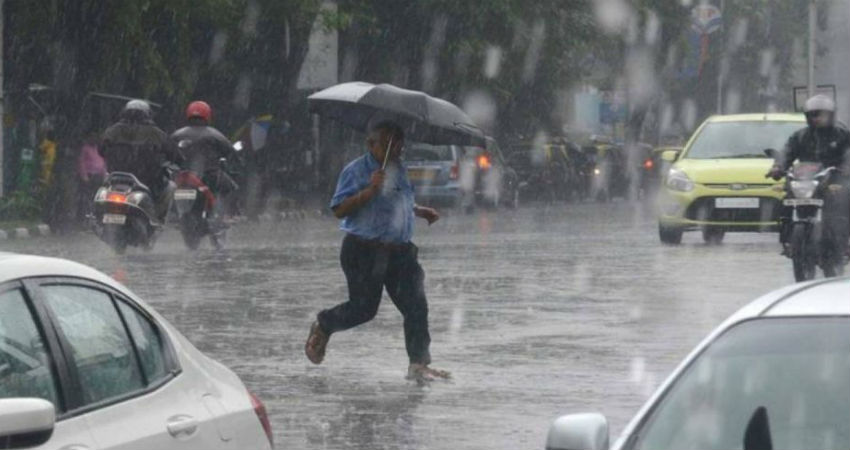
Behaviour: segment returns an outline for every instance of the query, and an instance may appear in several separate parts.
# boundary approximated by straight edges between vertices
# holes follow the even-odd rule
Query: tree
[[[168,124],[178,120],[183,105],[192,97],[205,98],[217,105],[225,122],[235,121],[236,114],[245,115],[244,106],[280,111],[289,100],[306,51],[310,27],[319,10],[319,0],[141,0],[129,2],[38,0],[11,0],[7,2],[9,22],[9,67],[7,84],[19,90],[34,82],[54,87],[62,99],[54,105],[53,113],[72,118],[88,92],[99,91],[155,100],[164,104],[160,119]],[[252,81],[246,101],[233,101],[243,79]]]
[[[559,1],[555,0],[489,0],[478,2],[460,2],[445,0],[424,0],[409,2],[386,0],[347,0],[340,3],[344,74],[347,78],[376,82],[391,82],[431,93],[461,104],[473,93],[495,104],[495,115],[488,131],[497,132],[505,137],[532,132],[538,128],[561,129],[552,112],[557,109],[558,92],[583,77],[582,58],[593,49],[596,33],[588,0]],[[499,69],[489,73],[484,68],[489,62]]]

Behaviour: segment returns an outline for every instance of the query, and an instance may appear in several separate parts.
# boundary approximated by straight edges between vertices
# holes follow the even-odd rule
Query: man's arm
[[[774,164],[766,176],[772,178],[777,181],[783,177],[785,173],[797,157],[798,139],[797,133],[790,136],[782,150],[777,153],[774,159]]]
[[[384,182],[385,174],[383,170],[376,170],[371,176],[369,185],[352,195],[346,198],[336,206],[332,207],[335,216],[341,219],[355,213],[375,197],[379,192]]]
[[[344,218],[356,212],[370,201],[377,194],[377,190],[374,186],[370,185],[365,188],[354,195],[346,199],[341,203],[332,209],[336,217],[340,219]]]
[[[219,157],[227,158],[229,161],[241,161],[240,155],[235,150],[231,141],[218,130],[212,127],[208,128],[210,138]]]
[[[182,152],[178,146],[176,142],[167,136],[164,142],[164,147],[168,160],[174,164],[181,165],[185,163],[185,158]]]
[[[850,175],[850,132],[845,132],[845,137],[843,148],[843,152],[841,165],[838,168],[841,173],[845,176]]]
[[[798,133],[791,135],[786,143],[786,144],[777,157],[776,162],[783,172],[787,171],[798,157],[799,149],[800,145]]]
[[[440,216],[438,212],[434,209],[429,207],[425,207],[417,205],[414,205],[414,214],[418,217],[427,220],[429,225],[430,225],[439,220]]]

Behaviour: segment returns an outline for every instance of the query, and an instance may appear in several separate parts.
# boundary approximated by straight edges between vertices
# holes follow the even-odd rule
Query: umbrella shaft
[[[384,160],[382,165],[382,169],[386,170],[386,167],[389,157],[392,146],[393,141],[393,137],[391,136],[386,149],[385,152]]]

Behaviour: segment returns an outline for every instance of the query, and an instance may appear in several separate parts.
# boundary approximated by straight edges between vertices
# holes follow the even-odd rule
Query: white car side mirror
[[[17,449],[22,449],[40,446],[48,441],[52,435],[55,423],[55,409],[52,403],[43,399],[29,398],[9,398],[0,400],[0,443],[7,445],[2,448]]]
[[[609,450],[609,428],[607,420],[603,415],[596,413],[584,413],[563,416],[554,421],[549,430],[546,445],[546,450]]]

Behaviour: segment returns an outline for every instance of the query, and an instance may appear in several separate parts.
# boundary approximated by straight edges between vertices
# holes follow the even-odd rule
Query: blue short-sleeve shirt
[[[414,224],[414,189],[407,177],[406,171],[403,165],[391,165],[386,168],[386,180],[380,193],[374,197],[356,212],[344,218],[339,229],[365,239],[375,240],[392,243],[405,243],[411,241]],[[369,185],[371,174],[382,167],[371,153],[367,153],[348,164],[340,174],[336,190],[330,204],[331,209],[337,207],[346,199],[358,193]]]

